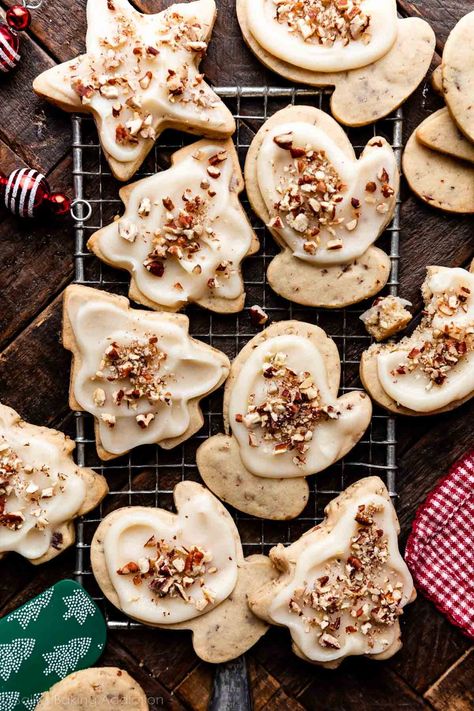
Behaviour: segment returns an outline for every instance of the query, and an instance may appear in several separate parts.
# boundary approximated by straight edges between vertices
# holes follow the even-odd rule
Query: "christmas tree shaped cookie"
[[[50,588],[21,607],[0,620],[0,653],[2,662],[0,666],[0,710],[5,711],[33,711],[37,706],[43,692],[77,670],[87,668],[96,662],[104,649],[106,637],[105,621],[94,602],[81,586],[73,581],[65,580]]]
[[[337,346],[318,326],[297,321],[275,323],[249,342],[234,361],[226,386],[224,402],[224,419],[226,434],[216,435],[203,443],[197,453],[197,462],[201,476],[212,491],[239,510],[264,518],[287,519],[297,516],[304,508],[310,491],[305,477],[325,470],[352,449],[362,436],[370,422],[372,411],[371,401],[364,392],[350,392],[338,398],[341,367]]]
[[[74,542],[75,534],[73,520],[91,510],[104,498],[108,490],[105,478],[90,469],[77,466],[72,457],[75,444],[60,432],[48,428],[35,426],[24,422],[14,410],[0,404],[0,557],[9,552],[17,552],[35,564],[40,564],[53,558]]]
[[[232,135],[236,127],[232,115],[219,98],[205,82],[198,67],[211,35],[216,15],[215,0],[202,0],[174,5],[157,14],[143,15],[136,11],[128,0],[87,0],[87,54],[48,70],[36,78],[33,87],[36,92],[67,111],[91,113],[96,121],[101,143],[114,175],[120,180],[129,180],[141,165],[156,140],[166,128],[175,128],[211,137],[223,138]]]
[[[217,312],[234,312],[243,309],[245,297],[241,271],[242,259],[258,250],[259,243],[239,202],[239,195],[244,186],[237,153],[231,140],[220,142],[204,140],[182,149],[173,155],[171,169],[121,189],[120,195],[127,208],[122,217],[93,235],[88,243],[89,249],[110,265],[127,269],[131,275],[130,298],[152,308],[176,311],[192,301]]]
[[[201,399],[215,390],[226,380],[229,370],[229,360],[222,352],[189,337],[189,319],[181,315],[130,309],[128,299],[91,288],[74,285],[67,288],[64,300],[63,345],[73,353],[70,393],[71,409],[90,412],[95,418],[97,450],[102,460],[115,458],[140,445],[157,443],[167,449],[173,448],[193,435],[202,426],[203,418],[199,404]]]
[[[92,542],[91,557],[93,573],[105,596],[116,606],[132,618],[151,626],[167,629],[192,629],[194,650],[205,661],[216,663],[236,658],[252,646],[266,632],[267,626],[252,615],[247,605],[247,594],[274,576],[268,557],[257,555],[244,559],[239,535],[232,517],[209,491],[197,483],[186,481],[177,485],[174,491],[177,514],[161,509],[138,507],[123,508],[108,515],[99,526]]]
[[[394,151],[382,136],[371,138],[358,160],[353,147],[343,129],[326,113],[310,106],[291,106],[274,114],[257,133],[248,152],[245,167],[246,188],[252,208],[266,224],[282,251],[271,263],[268,270],[268,279],[271,286],[281,296],[303,305],[338,308],[359,302],[378,293],[387,282],[390,271],[390,258],[374,244],[390,222],[394,214],[399,186],[399,173]]]
[[[334,668],[350,655],[365,655],[375,659],[388,659],[401,648],[399,619],[405,605],[412,601],[416,595],[410,573],[398,549],[398,521],[386,487],[378,477],[368,477],[351,486],[327,506],[325,520],[288,547],[279,545],[271,550],[270,557],[280,576],[249,595],[249,604],[253,612],[268,623],[287,627],[291,634],[294,652],[307,661]]]

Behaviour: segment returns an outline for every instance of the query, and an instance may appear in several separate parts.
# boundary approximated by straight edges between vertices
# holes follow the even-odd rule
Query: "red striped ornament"
[[[20,60],[21,57],[19,53],[20,39],[17,33],[11,30],[8,26],[1,22],[0,27],[0,71],[6,73],[14,69]]]
[[[44,175],[33,169],[24,168],[15,170],[7,177],[0,173],[0,198],[8,210],[13,214],[20,217],[31,218],[38,216],[42,209],[46,207],[54,214],[60,216],[67,214],[70,210],[71,205],[69,200],[63,193],[51,193],[49,185]]]
[[[16,67],[21,58],[19,51],[20,45],[20,40],[18,32],[29,28],[31,21],[31,14],[28,8],[23,5],[14,5],[6,12],[6,23],[0,22],[0,71],[7,73]]]

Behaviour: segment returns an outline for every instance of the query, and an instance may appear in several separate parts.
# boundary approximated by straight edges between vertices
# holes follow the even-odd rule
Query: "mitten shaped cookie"
[[[104,153],[116,178],[125,181],[131,178],[143,162],[157,139],[166,128],[174,128],[211,137],[226,138],[235,131],[235,122],[230,112],[216,94],[204,81],[199,66],[211,35],[216,15],[215,0],[201,0],[173,5],[157,14],[145,15],[136,11],[128,0],[87,0],[87,53],[75,59],[47,70],[35,79],[33,86],[35,92],[67,111],[91,113],[95,120]]]
[[[90,469],[77,466],[73,459],[74,443],[60,431],[28,424],[12,409],[0,404],[0,557],[9,552],[17,552],[35,565],[51,560],[75,541],[74,519],[91,511],[105,496],[108,490],[105,478]]]
[[[395,344],[373,345],[364,353],[361,363],[361,378],[366,389],[374,400],[383,407],[393,412],[408,415],[423,415],[434,414],[454,409],[471,398],[474,393],[474,274],[461,268],[430,267],[422,289],[425,306],[423,320],[413,333]]]
[[[233,362],[224,397],[224,418],[226,434],[214,436],[203,443],[197,451],[197,462],[200,473],[208,487],[222,499],[241,511],[265,518],[276,519],[293,519],[303,510],[307,502],[309,490],[305,477],[323,471],[350,451],[360,439],[370,423],[372,408],[370,400],[365,393],[353,391],[338,398],[341,367],[337,346],[318,326],[297,321],[275,323],[251,340]]]
[[[405,605],[414,600],[416,594],[409,571],[398,549],[399,524],[386,487],[379,477],[368,477],[351,486],[326,507],[324,521],[288,547],[279,545],[271,550],[270,557],[280,576],[249,596],[249,604],[252,611],[268,623],[287,627],[291,634],[293,651],[304,660],[332,668],[336,667],[349,655],[364,655],[380,660],[389,658],[401,648],[399,619]]]
[[[274,577],[275,573],[267,557],[258,555],[244,559],[239,535],[232,517],[214,496],[198,483],[187,481],[177,484],[174,493],[177,514],[161,509],[133,507],[116,510],[102,521],[93,539],[91,553],[92,569],[98,583],[107,598],[130,617],[151,626],[167,629],[186,629],[192,631],[195,652],[206,661],[216,663],[235,658],[249,649],[267,631],[267,625],[253,615],[247,606],[247,596]]]
[[[172,156],[172,168],[121,189],[120,195],[126,206],[124,216],[91,236],[88,246],[95,254],[110,265],[127,269],[131,274],[130,298],[154,309],[177,311],[192,301],[214,311],[228,313],[242,310],[245,299],[241,268],[243,258],[258,251],[259,244],[239,200],[244,184],[236,150],[231,140],[220,142],[204,140],[182,149]]]
[[[435,47],[435,35],[428,23],[418,18],[397,19],[396,0],[241,0],[237,0],[237,14],[244,39],[251,50],[264,65],[292,82],[321,87],[336,87],[331,99],[331,111],[339,122],[352,126],[366,125],[386,116],[403,103],[419,85],[429,68]]]
[[[203,417],[199,404],[201,399],[215,390],[225,381],[229,371],[229,360],[223,353],[189,337],[189,319],[181,315],[130,309],[128,299],[84,286],[74,285],[67,288],[64,301],[63,345],[74,354],[70,390],[70,408],[88,412],[94,416],[98,455],[105,460],[115,458],[140,445],[156,443],[166,449],[173,448],[190,437],[202,427]]]
[[[260,130],[253,141],[246,160],[245,173],[247,191],[252,207],[266,224],[283,251],[270,265],[268,272],[269,283],[276,292],[290,300],[304,305],[334,308],[354,304],[379,292],[387,283],[390,271],[390,261],[387,254],[372,245],[389,224],[394,214],[399,186],[399,175],[395,154],[384,138],[378,137],[371,139],[358,160],[347,136],[341,127],[327,114],[313,107],[293,106],[276,113]]]

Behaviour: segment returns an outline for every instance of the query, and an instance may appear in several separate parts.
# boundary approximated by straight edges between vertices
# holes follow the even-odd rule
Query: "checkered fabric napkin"
[[[414,578],[416,585],[449,619],[452,623],[460,627],[469,637],[474,638],[474,450],[453,466],[448,475],[441,480],[422,506],[418,509],[406,549],[406,560]]]

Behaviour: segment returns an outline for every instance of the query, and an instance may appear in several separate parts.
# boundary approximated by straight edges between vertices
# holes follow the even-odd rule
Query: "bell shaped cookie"
[[[326,507],[324,520],[287,548],[280,544],[270,551],[270,557],[280,576],[249,595],[250,609],[268,623],[288,627],[294,652],[306,661],[335,669],[347,656],[362,655],[384,661],[401,648],[399,619],[405,605],[414,600],[416,595],[411,576],[398,548],[399,523],[386,487],[379,477],[370,477],[361,480],[351,486]]]
[[[472,42],[472,37],[474,30],[474,11],[467,14],[455,25],[446,42],[443,53],[442,62],[442,86],[445,100],[451,114],[458,127],[470,142],[474,142],[474,108],[473,104],[474,86],[474,50]]]
[[[350,392],[338,398],[341,367],[337,346],[318,326],[297,321],[289,321],[274,324],[252,339],[243,349],[233,363],[225,391],[224,406],[225,434],[214,436],[203,443],[197,451],[197,462],[200,473],[208,487],[219,497],[239,510],[262,518],[289,519],[298,515],[306,506],[309,490],[305,477],[323,471],[350,451],[360,439],[370,423],[372,408],[370,400],[364,392]]]
[[[175,486],[174,497],[177,513],[158,508],[132,507],[117,510],[107,516],[99,526],[92,542],[91,555],[93,573],[105,596],[128,616],[145,624],[166,629],[192,629],[194,650],[205,661],[216,663],[235,658],[249,649],[267,631],[267,625],[253,615],[247,606],[247,596],[276,575],[267,557],[258,555],[244,559],[239,535],[233,519],[219,501],[206,489],[197,483],[186,481]]]
[[[356,303],[378,293],[387,283],[390,271],[390,260],[383,251],[372,246],[393,218],[399,186],[399,174],[395,153],[382,136],[371,139],[358,160],[351,144],[343,129],[327,114],[313,107],[291,106],[277,113],[265,123],[252,142],[245,165],[245,173],[247,192],[253,209],[266,224],[282,251],[268,267],[268,281],[277,294],[303,305],[336,308]]]
[[[160,13],[148,15],[137,12],[127,0],[87,0],[87,54],[48,70],[36,78],[33,85],[35,92],[68,111],[90,113],[94,118],[105,155],[116,178],[125,182],[134,175],[165,128],[174,128],[211,137],[226,138],[235,131],[234,119],[221,100],[205,82],[198,67],[211,35],[216,15],[215,0],[201,0],[173,5]]]
[[[75,446],[72,440],[59,431],[26,423],[13,409],[0,404],[0,558],[10,552],[17,552],[35,565],[47,562],[75,542],[74,519],[91,511],[105,496],[108,490],[105,478],[90,469],[77,466],[72,456]]]
[[[88,412],[94,416],[98,455],[105,460],[115,458],[140,445],[156,443],[166,449],[173,448],[190,437],[202,427],[203,417],[199,404],[201,399],[215,390],[225,381],[229,371],[229,360],[222,352],[189,337],[189,319],[181,315],[130,309],[128,299],[84,286],[72,285],[66,289],[64,302],[63,345],[74,354],[70,390],[70,409]]]
[[[335,87],[331,102],[332,113],[339,122],[351,126],[361,126],[377,121],[395,110],[413,93],[428,71],[435,47],[435,35],[428,23],[418,18],[397,19],[396,0],[261,0],[237,0],[237,15],[244,39],[251,50],[264,65],[292,82],[321,87]]]
[[[423,319],[414,332],[397,343],[371,346],[363,355],[361,363],[361,378],[366,389],[374,400],[383,407],[393,412],[408,415],[429,415],[451,410],[469,400],[474,395],[474,273],[461,268],[429,267],[422,290],[425,306]]]
[[[152,308],[175,312],[193,301],[213,311],[228,313],[242,310],[245,300],[241,268],[243,258],[258,251],[259,242],[238,199],[244,185],[236,150],[231,140],[220,142],[204,140],[182,149],[172,156],[172,168],[121,189],[120,195],[126,206],[124,215],[92,236],[87,245],[95,254],[110,265],[129,270],[131,277],[130,298]]]

